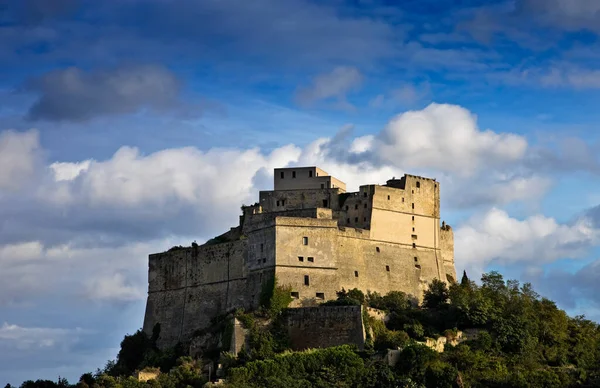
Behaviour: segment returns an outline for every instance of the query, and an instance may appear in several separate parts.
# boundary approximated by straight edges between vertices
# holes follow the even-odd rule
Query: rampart
[[[292,349],[297,350],[312,348],[321,348],[341,345],[346,344],[356,344],[362,351],[365,343],[365,331],[362,320],[362,310],[361,306],[324,306],[322,307],[309,307],[292,309],[288,309],[286,313],[286,325]]]

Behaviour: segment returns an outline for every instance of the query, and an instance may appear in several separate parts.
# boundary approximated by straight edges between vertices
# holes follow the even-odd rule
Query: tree
[[[463,273],[463,275],[460,282],[461,286],[465,287],[469,287],[470,285],[470,281],[467,275],[466,270],[464,270]]]
[[[437,308],[442,306],[446,304],[449,298],[449,292],[446,283],[443,282],[435,278],[430,284],[428,289],[424,293],[424,306],[430,308]]]

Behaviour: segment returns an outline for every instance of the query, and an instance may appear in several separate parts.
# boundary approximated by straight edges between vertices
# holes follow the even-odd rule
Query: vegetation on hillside
[[[323,305],[363,305],[384,310],[390,318],[385,322],[372,318],[364,319],[372,334],[364,352],[350,346],[295,352],[288,351],[285,332],[280,324],[282,313],[289,302],[289,290],[274,283],[263,292],[261,311],[249,314],[239,311],[235,315],[249,331],[249,345],[238,358],[222,355],[220,360],[226,368],[226,387],[530,387],[555,387],[600,386],[600,327],[581,316],[570,318],[555,303],[536,294],[530,285],[504,280],[498,272],[482,275],[480,286],[470,281],[465,274],[461,282],[449,286],[437,280],[431,283],[425,294],[422,306],[418,306],[403,292],[393,292],[383,295],[358,290],[340,291],[337,300],[328,302]],[[157,329],[150,339],[141,331],[124,338],[116,361],[93,374],[85,374],[77,385],[83,387],[202,387],[206,382],[198,361],[181,357],[181,350],[174,349],[161,351],[156,348]],[[444,336],[450,339],[467,329],[478,334],[455,346],[447,344],[443,353],[439,353],[419,343],[429,338]],[[163,372],[158,379],[143,383],[131,377],[132,372],[147,367],[158,367]],[[21,387],[68,387],[68,383],[63,380],[56,382],[26,382]],[[400,352],[397,365],[390,366],[382,361],[389,348]]]

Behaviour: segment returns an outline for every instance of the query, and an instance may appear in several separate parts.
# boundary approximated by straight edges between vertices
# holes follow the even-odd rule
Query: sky
[[[535,289],[572,315],[581,314],[600,322],[600,145],[598,132],[600,87],[600,2],[587,0],[516,0],[512,1],[442,0],[314,0],[123,0],[89,1],[67,0],[0,0],[0,383],[20,384],[23,380],[63,376],[73,382],[116,357],[121,339],[142,326],[147,288],[147,254],[196,241],[203,242],[237,224],[241,205],[255,203],[259,191],[272,189],[273,167],[318,165],[356,190],[360,184],[379,184],[405,173],[437,178],[441,186],[442,218],[454,228],[457,274],[465,270],[473,280],[489,270],[500,270],[506,278],[532,283]]]

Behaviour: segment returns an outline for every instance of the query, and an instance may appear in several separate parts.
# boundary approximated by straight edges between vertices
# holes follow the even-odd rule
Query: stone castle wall
[[[313,307],[292,309],[286,310],[286,324],[291,346],[293,350],[300,350],[312,348],[320,348],[343,345],[344,344],[356,344],[362,351],[365,341],[365,332],[362,320],[362,311],[361,306],[328,306],[326,307]]]

